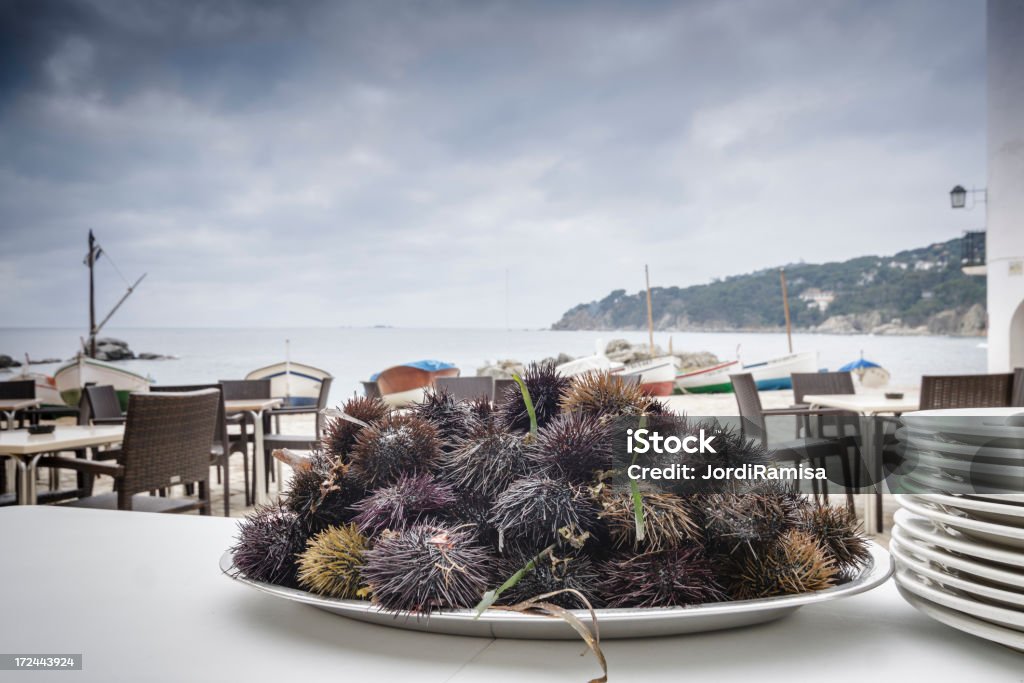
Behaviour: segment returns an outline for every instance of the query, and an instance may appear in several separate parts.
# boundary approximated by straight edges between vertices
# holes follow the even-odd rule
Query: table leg
[[[15,411],[3,411],[3,415],[5,419],[5,428],[9,430],[14,428],[14,423]]]
[[[9,491],[17,492],[16,486],[17,470],[16,462],[17,458],[13,456],[8,457],[4,457],[2,466],[5,468],[6,490],[0,491],[0,493],[5,493]]]
[[[877,454],[875,449],[874,432],[874,417],[869,415],[863,417],[861,421],[861,429],[862,439],[861,452],[865,467],[872,482],[876,482],[876,464]],[[864,532],[869,536],[874,536],[880,521],[877,517],[876,499],[878,499],[878,492],[877,483],[871,483],[876,491],[860,495],[864,512]]]
[[[254,496],[254,505],[261,505],[270,501],[266,491],[266,485],[268,473],[264,453],[263,432],[262,411],[251,411],[249,415],[253,418],[255,463],[254,472],[255,477],[254,482],[255,489]]]

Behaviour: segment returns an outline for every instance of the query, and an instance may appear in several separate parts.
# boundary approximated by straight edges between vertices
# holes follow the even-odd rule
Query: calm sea
[[[124,367],[149,376],[161,383],[193,383],[243,377],[249,370],[285,359],[286,340],[290,340],[291,359],[325,369],[335,376],[331,401],[340,402],[360,388],[359,381],[384,368],[407,361],[430,358],[456,363],[465,374],[473,374],[485,361],[503,358],[537,360],[564,352],[576,356],[592,354],[597,344],[617,337],[646,344],[646,332],[583,332],[528,330],[369,328],[243,329],[196,329],[112,328],[105,334],[126,340],[135,352],[152,352],[178,357],[174,360],[123,362]],[[894,385],[916,385],[921,375],[985,372],[986,354],[979,338],[794,335],[793,339],[795,351],[818,350],[821,367],[834,369],[861,356],[885,366],[892,374]],[[739,350],[744,362],[756,362],[787,353],[785,334],[725,333],[655,333],[655,342],[667,349],[670,335],[675,351],[710,351],[724,359],[732,359]],[[54,357],[69,358],[74,352],[82,330],[73,329],[0,328],[0,353],[21,359],[26,352],[35,358]],[[33,368],[50,374],[58,365],[37,365]]]

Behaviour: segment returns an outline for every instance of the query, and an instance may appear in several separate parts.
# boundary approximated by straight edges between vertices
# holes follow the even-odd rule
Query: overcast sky
[[[478,2],[63,2],[0,0],[0,326],[85,326],[87,270],[82,264],[90,227],[125,277],[149,276],[115,319],[117,326],[373,325],[505,327],[505,270],[509,270],[509,321],[513,327],[546,327],[572,305],[643,286],[643,265],[649,262],[654,285],[685,285],[793,261],[821,262],[926,245],[982,225],[984,212],[951,211],[947,192],[953,184],[985,186],[984,4],[981,0],[861,2],[763,0],[656,3]],[[112,306],[125,286],[108,257],[97,264],[100,309]]]

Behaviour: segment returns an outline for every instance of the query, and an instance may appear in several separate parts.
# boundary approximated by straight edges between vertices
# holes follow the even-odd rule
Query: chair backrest
[[[364,391],[364,395],[368,398],[381,398],[381,394],[379,386],[376,381],[362,381]]]
[[[517,383],[512,379],[495,379],[495,402],[503,400],[506,392],[512,387],[517,387]]]
[[[936,376],[922,376],[920,403],[920,410],[962,408],[1006,407],[1011,404],[1013,373],[998,373],[996,374]]]
[[[744,438],[759,440],[762,444],[766,444],[766,425],[760,398],[755,381],[751,373],[729,375],[737,401],[739,413],[741,420],[741,433]]]
[[[316,406],[316,435],[319,440],[324,424],[325,419],[322,413],[328,406],[330,390],[333,381],[333,377],[327,377],[322,380]]]
[[[482,397],[493,402],[495,395],[495,381],[493,377],[487,376],[473,376],[469,377],[438,377],[434,384],[438,389],[447,391],[450,396],[457,400],[475,400]]]
[[[816,373],[795,373],[791,375],[795,404],[805,404],[804,397],[810,395],[851,394],[856,393],[851,372],[820,372]]]
[[[1014,407],[1024,407],[1024,368],[1016,368],[1014,372],[1013,387],[1013,391],[1010,405]]]
[[[0,382],[0,399],[35,399],[35,381],[30,379],[28,380],[13,380]]]
[[[93,385],[84,387],[83,393],[85,397],[86,409],[83,413],[85,422],[117,418],[122,417],[121,405],[114,387],[110,385]]]
[[[130,498],[134,494],[179,484],[205,481],[209,478],[210,456],[210,439],[216,424],[220,394],[214,388],[191,392],[145,393],[131,393],[120,462],[124,468],[124,474],[118,485],[119,507],[125,509],[130,508]]]
[[[201,391],[209,389],[216,390],[219,396],[218,400],[217,415],[212,442],[219,443],[227,450],[229,441],[224,403],[223,388],[220,384],[197,384],[195,385],[155,385],[150,387],[150,392],[165,393],[181,393]]]
[[[643,376],[639,373],[635,373],[629,375],[623,376],[619,376],[619,380],[621,381],[624,386],[629,387],[640,386],[640,383]]]
[[[271,379],[258,379],[256,380],[220,380],[219,382],[222,387],[223,391],[224,400],[271,399]]]

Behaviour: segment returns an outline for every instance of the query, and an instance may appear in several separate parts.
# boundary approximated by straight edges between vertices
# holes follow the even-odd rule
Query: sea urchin
[[[360,570],[364,563],[364,554],[368,547],[367,539],[360,533],[354,524],[330,527],[309,540],[306,550],[299,556],[297,578],[299,585],[314,593],[341,599],[357,598],[361,583]]]

